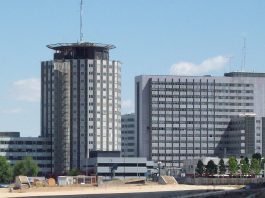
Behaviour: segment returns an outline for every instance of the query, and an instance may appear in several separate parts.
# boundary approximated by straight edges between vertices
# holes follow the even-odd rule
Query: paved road
[[[133,193],[129,193],[109,194],[97,194],[77,195],[70,195],[44,196],[33,196],[30,198],[52,198],[50,197],[59,198],[174,198],[178,197],[179,198],[184,196],[187,197],[187,195],[194,195],[209,192],[209,190],[187,190],[185,191],[179,191],[159,192],[149,192]]]

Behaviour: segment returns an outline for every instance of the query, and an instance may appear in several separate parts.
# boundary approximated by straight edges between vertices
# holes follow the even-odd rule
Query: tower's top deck
[[[55,50],[61,50],[75,48],[103,48],[107,50],[114,49],[115,47],[114,45],[108,44],[95,43],[87,42],[83,42],[81,43],[60,43],[47,45],[48,48]]]
[[[55,60],[66,59],[109,59],[109,50],[115,48],[115,46],[113,45],[97,43],[83,42],[79,43],[60,43],[47,45],[48,48],[55,50],[54,57]]]

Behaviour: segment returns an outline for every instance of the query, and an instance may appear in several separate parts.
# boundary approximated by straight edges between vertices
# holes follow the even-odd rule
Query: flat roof
[[[49,48],[55,50],[59,50],[69,48],[87,48],[92,47],[99,48],[112,49],[117,48],[114,45],[110,44],[95,43],[87,42],[81,42],[79,43],[62,43],[50,44],[46,46]]]

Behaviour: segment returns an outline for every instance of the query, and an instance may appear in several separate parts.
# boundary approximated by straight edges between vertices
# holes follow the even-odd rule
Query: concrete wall
[[[197,185],[243,185],[253,183],[261,183],[265,182],[265,178],[186,178],[184,183],[188,184]]]

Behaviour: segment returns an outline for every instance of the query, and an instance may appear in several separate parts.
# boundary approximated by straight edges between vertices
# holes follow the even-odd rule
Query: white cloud
[[[12,86],[11,91],[11,95],[17,100],[32,102],[36,102],[40,101],[40,97],[41,87],[40,79],[34,78],[30,78],[32,79],[27,79],[15,81]]]
[[[178,75],[192,75],[205,74],[209,74],[209,72],[215,71],[223,69],[226,64],[227,64],[228,60],[225,56],[217,56],[215,57],[207,58],[199,64],[197,64],[189,62],[180,62],[175,64],[171,66],[170,71],[171,74]]]
[[[134,102],[132,100],[128,99],[129,100],[123,100],[121,103],[121,109],[123,114],[128,113],[133,113],[134,111]]]
[[[21,108],[0,108],[0,114],[18,114],[22,112],[24,110]]]

